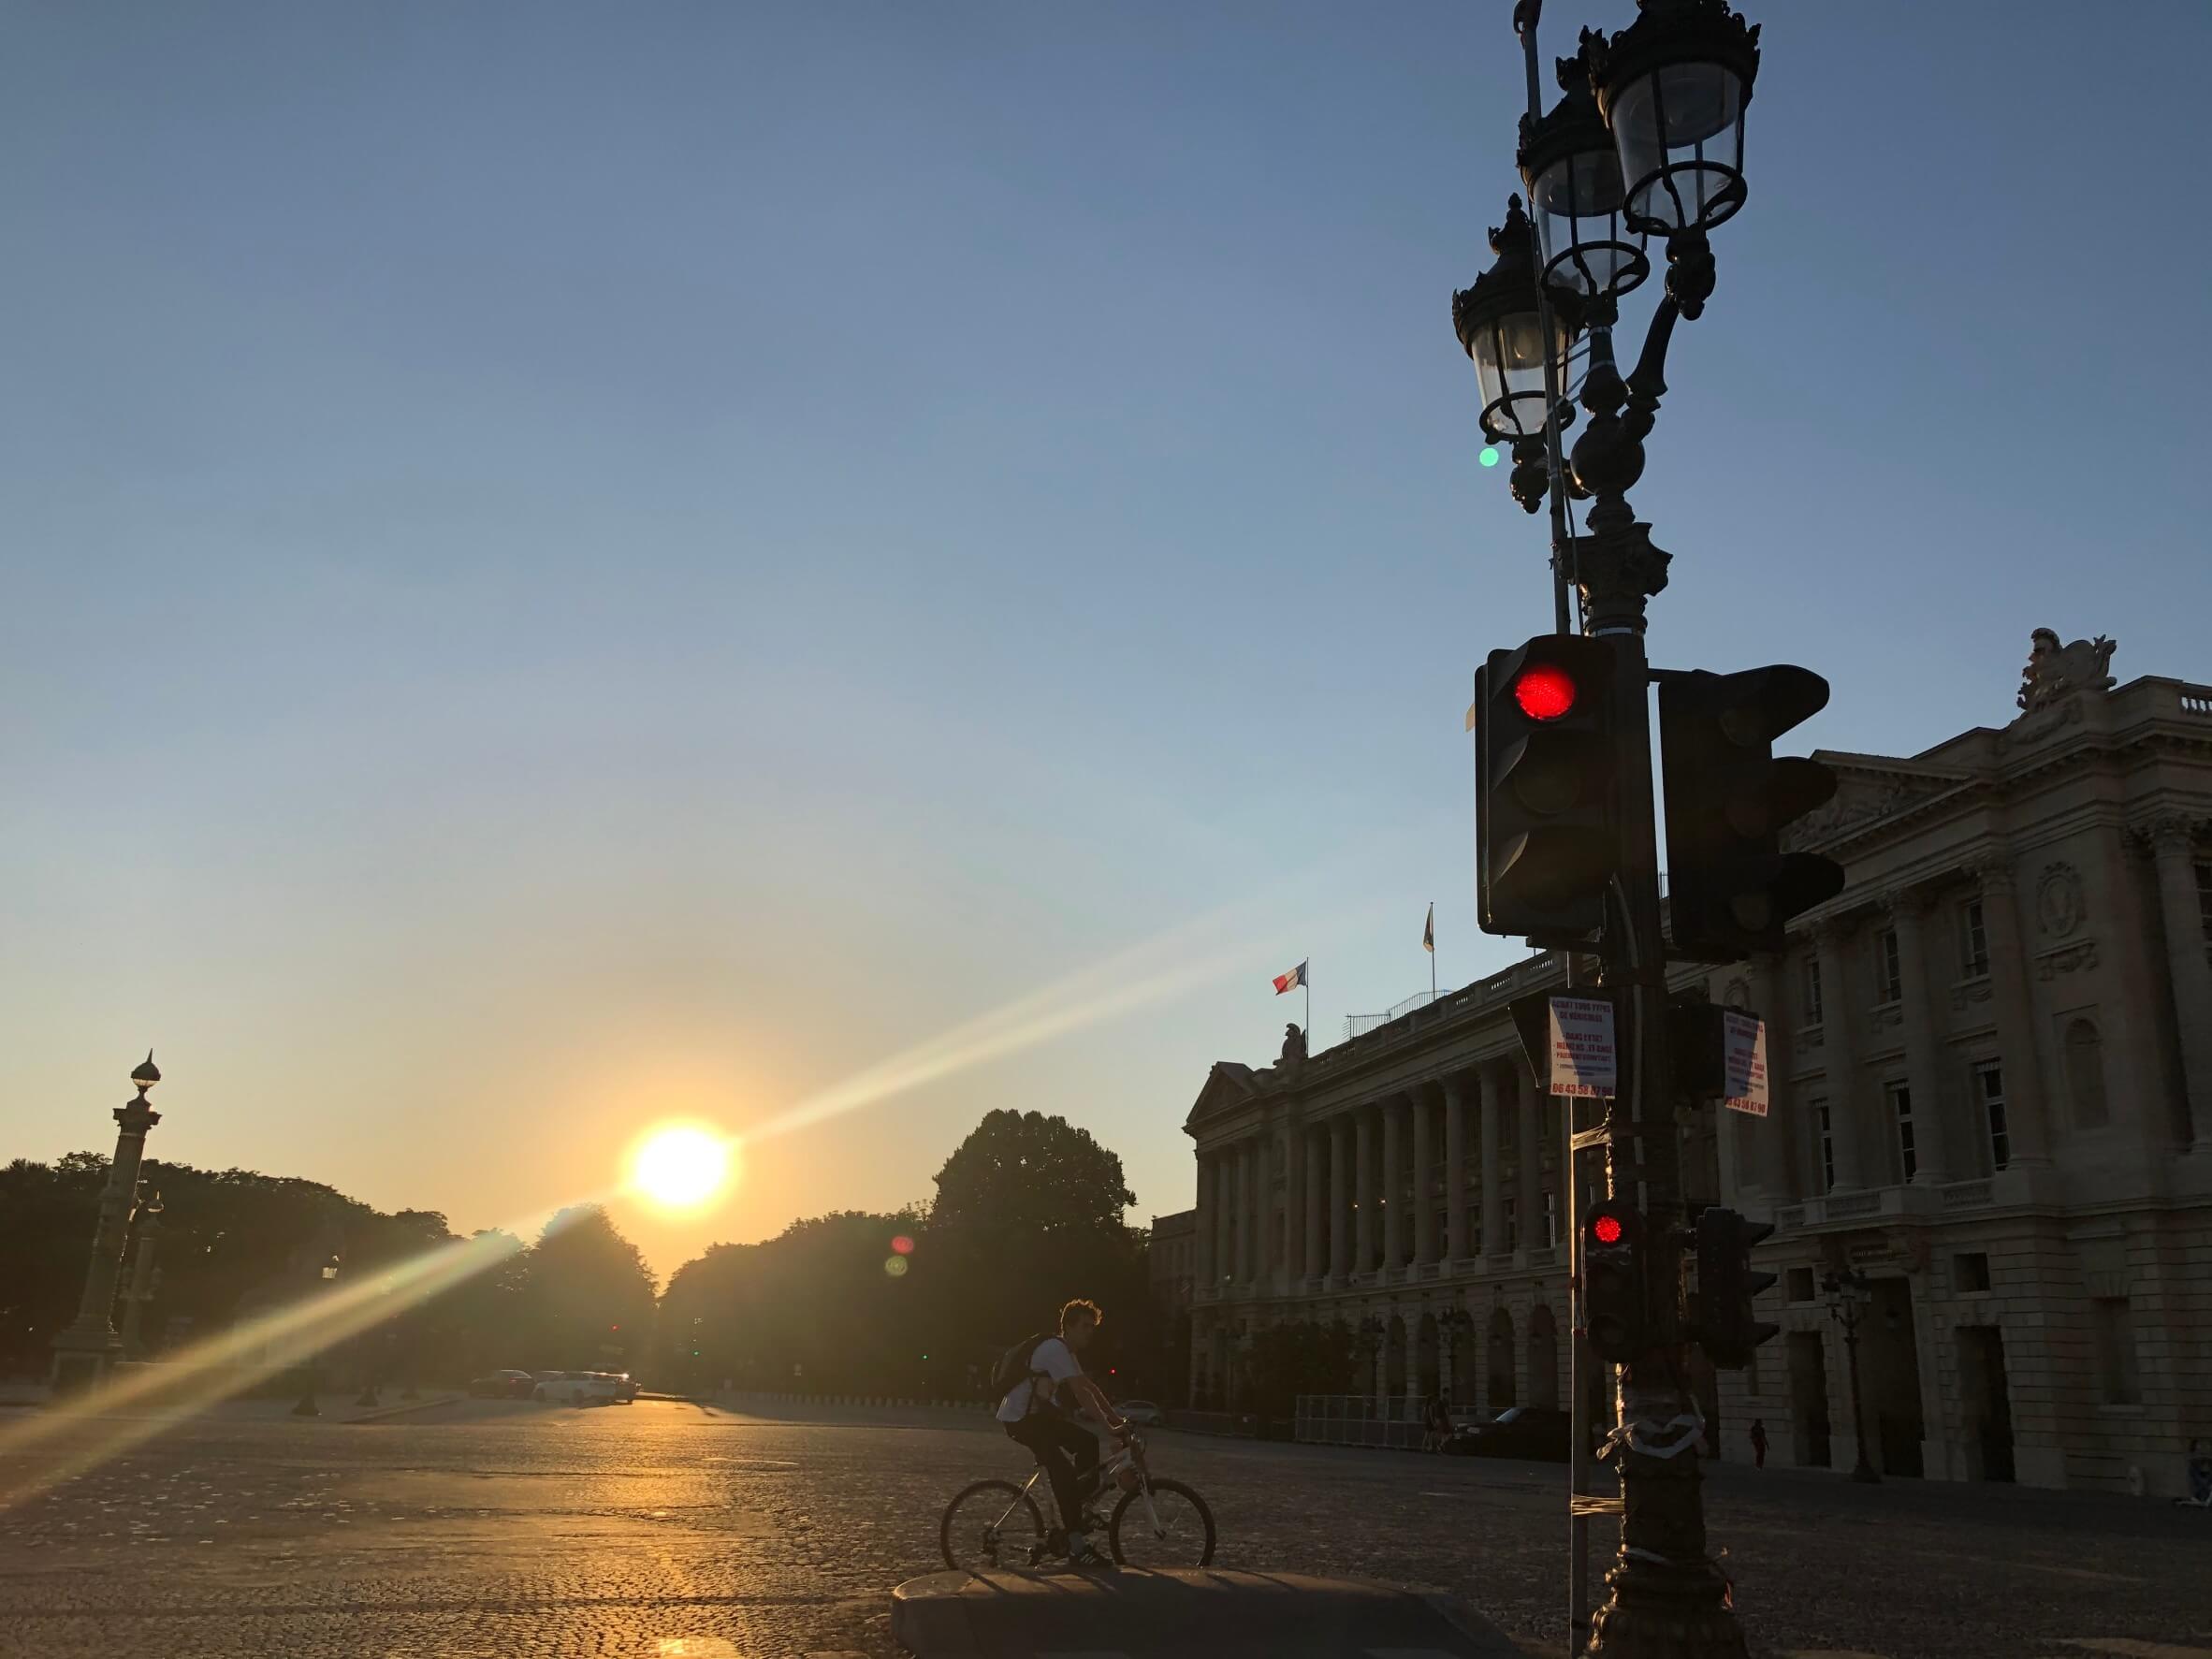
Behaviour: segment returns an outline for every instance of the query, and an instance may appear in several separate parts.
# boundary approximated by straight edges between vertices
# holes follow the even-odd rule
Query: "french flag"
[[[1307,963],[1302,961],[1294,969],[1274,978],[1273,982],[1276,994],[1280,995],[1291,989],[1307,985]]]

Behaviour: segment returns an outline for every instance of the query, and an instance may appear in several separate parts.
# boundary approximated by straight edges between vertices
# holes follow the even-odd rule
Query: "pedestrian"
[[[1763,1469],[1768,1448],[1768,1437],[1762,1419],[1754,1419],[1749,1432],[1749,1440],[1754,1452],[1755,1468]]]

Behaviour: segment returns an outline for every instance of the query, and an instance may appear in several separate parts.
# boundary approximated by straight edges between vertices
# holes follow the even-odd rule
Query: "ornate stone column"
[[[1330,1142],[1331,1223],[1329,1230],[1330,1273],[1340,1281],[1350,1272],[1353,1215],[1347,1151],[1348,1129],[1346,1117],[1340,1113],[1330,1118],[1328,1128]]]
[[[1533,1078],[1517,1068],[1509,1068],[1517,1094],[1517,1151],[1521,1248],[1526,1251],[1545,1247],[1541,1232],[1542,1212],[1542,1098],[1537,1094]]]
[[[2194,875],[2196,821],[2177,813],[2153,820],[2142,832],[2151,844],[2161,897],[2192,1150],[2212,1148],[2212,961],[2207,960],[2205,936]]]
[[[1307,1272],[1302,1202],[1305,1181],[1306,1146],[1304,1128],[1294,1106],[1287,1129],[1282,1232],[1284,1276],[1293,1287]]]
[[[1216,1149],[1215,1155],[1218,1223],[1215,1259],[1216,1286],[1234,1282],[1237,1264],[1236,1230],[1238,1223],[1237,1197],[1239,1145],[1232,1143]]]
[[[1968,872],[1980,880],[1991,985],[1990,989],[2001,1055],[2011,1167],[2041,1167],[2050,1162],[2050,1131],[2014,871],[2009,854],[1999,852],[1972,864]],[[1979,1113],[1983,1104],[1976,1099],[1971,1109]]]
[[[1470,1254],[1470,1243],[1467,1237],[1465,1150],[1465,1099],[1463,1080],[1455,1075],[1445,1082],[1447,1236],[1446,1244],[1447,1259],[1457,1260]]]
[[[1324,1253],[1324,1210],[1327,1146],[1319,1130],[1308,1125],[1302,1132],[1305,1137],[1304,1244],[1302,1272],[1307,1278],[1318,1277],[1330,1270]]]
[[[1901,1000],[1916,1166],[1914,1186],[1935,1186],[1949,1181],[1953,1165],[1943,1107],[1945,1092],[1930,984],[1926,922],[1934,895],[1926,888],[1906,888],[1888,896],[1885,903],[1899,941]]]
[[[1375,1124],[1372,1107],[1357,1108],[1356,1128],[1356,1171],[1355,1272],[1366,1273],[1375,1265]]]
[[[1410,1128],[1413,1143],[1413,1201],[1411,1209],[1414,1258],[1417,1266],[1432,1264],[1437,1258],[1432,1191],[1434,1183],[1433,1159],[1434,1119],[1433,1103],[1428,1085],[1420,1085],[1411,1094]]]
[[[1275,1220],[1273,1182],[1273,1134],[1263,1121],[1252,1142],[1254,1195],[1253,1215],[1254,1242],[1252,1281],[1258,1286],[1269,1283],[1279,1250],[1279,1231]]]
[[[121,1355],[123,1343],[111,1321],[131,1207],[135,1200],[146,1137],[161,1118],[148,1103],[147,1093],[161,1079],[151,1054],[130,1075],[138,1096],[111,1113],[119,1129],[115,1152],[98,1207],[86,1282],[75,1320],[55,1337],[51,1383],[58,1392],[97,1382]]]
[[[1478,1122],[1481,1149],[1481,1243],[1485,1257],[1503,1252],[1506,1246],[1504,1222],[1500,1113],[1501,1064],[1494,1061],[1484,1063],[1478,1070],[1479,1093]]]
[[[1218,1227],[1218,1207],[1215,1195],[1215,1163],[1211,1155],[1200,1150],[1196,1155],[1196,1223],[1194,1242],[1194,1278],[1197,1286],[1209,1291],[1216,1288],[1215,1234]]]
[[[1235,1241],[1234,1279],[1239,1286],[1249,1284],[1253,1273],[1252,1244],[1256,1232],[1254,1214],[1253,1144],[1249,1140],[1237,1143],[1234,1153],[1236,1162],[1238,1193],[1237,1218],[1234,1230]]]
[[[1816,939],[1823,1007],[1822,1030],[1826,1098],[1835,1166],[1835,1189],[1841,1191],[1866,1187],[1869,1170],[1864,1124],[1858,1107],[1858,1086],[1854,1013],[1860,1001],[1850,974],[1854,960],[1845,925],[1832,918],[1819,923]],[[1808,1124],[1808,1133],[1815,1138],[1811,1185],[1816,1192],[1821,1184],[1816,1124]]]
[[[1382,1122],[1382,1248],[1384,1268],[1395,1273],[1404,1266],[1404,1110],[1402,1102],[1393,1098],[1385,1100],[1380,1107]]]

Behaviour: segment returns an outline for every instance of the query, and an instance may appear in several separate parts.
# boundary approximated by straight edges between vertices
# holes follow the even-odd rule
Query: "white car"
[[[1164,1420],[1164,1414],[1159,1406],[1151,1402],[1142,1400],[1128,1400],[1118,1404],[1115,1408],[1120,1415],[1132,1424],[1143,1426],[1159,1426]]]
[[[580,1371],[541,1373],[531,1398],[542,1402],[577,1405],[593,1405],[612,1404],[620,1396],[621,1387],[618,1379],[608,1374]]]

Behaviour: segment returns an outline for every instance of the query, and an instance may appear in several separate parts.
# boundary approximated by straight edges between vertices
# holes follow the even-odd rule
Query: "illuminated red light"
[[[897,1235],[891,1242],[891,1249],[899,1256],[907,1256],[911,1254],[915,1248],[914,1242],[910,1237],[904,1235]]]
[[[1556,666],[1541,664],[1528,669],[1515,679],[1512,694],[1523,713],[1535,720],[1552,720],[1563,717],[1573,708],[1577,695],[1576,684],[1568,674]]]
[[[1610,1245],[1619,1243],[1623,1236],[1623,1225],[1619,1217],[1605,1214],[1594,1220],[1592,1227],[1593,1235],[1598,1243]]]

